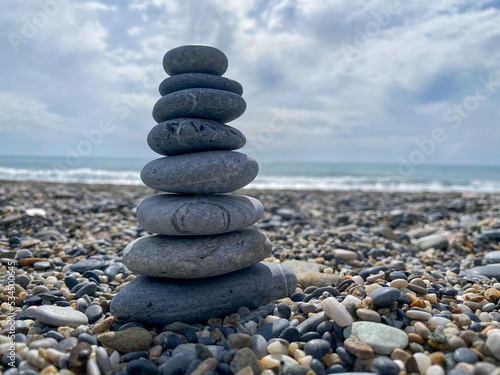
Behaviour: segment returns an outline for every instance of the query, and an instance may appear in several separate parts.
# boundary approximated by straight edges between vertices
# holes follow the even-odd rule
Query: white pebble
[[[274,341],[276,342],[273,342],[267,346],[267,350],[269,354],[282,354],[284,355],[288,354],[288,348],[284,345],[278,341]]]
[[[488,336],[486,342],[486,344],[488,348],[494,357],[498,360],[500,360],[500,333],[496,332],[489,333],[492,331],[488,332]]]
[[[431,360],[426,354],[422,353],[415,353],[413,356],[417,364],[420,374],[425,375],[427,370],[431,365]]]
[[[350,306],[348,305],[354,305],[356,308],[361,302],[361,300],[360,299],[356,297],[351,295],[347,295],[343,301],[342,304],[343,305],[346,307]]]
[[[444,369],[439,365],[433,365],[429,367],[428,367],[426,371],[425,375],[445,375]]]
[[[329,297],[322,301],[321,306],[326,315],[331,319],[333,319],[340,327],[345,327],[353,323],[353,318],[343,305],[334,297]]]

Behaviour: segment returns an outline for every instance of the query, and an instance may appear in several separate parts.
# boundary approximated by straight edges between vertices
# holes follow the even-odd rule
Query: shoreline
[[[464,197],[489,196],[500,196],[500,192],[458,191],[398,191],[388,190],[384,191],[380,190],[346,189],[333,189],[329,190],[317,189],[268,189],[244,188],[228,194],[242,194],[250,192],[273,193],[278,192],[291,193],[332,194],[348,194],[352,193],[371,194],[415,195],[436,195]],[[55,187],[84,187],[90,190],[117,189],[144,190],[149,191],[149,196],[153,190],[154,194],[163,192],[157,191],[148,187],[142,183],[138,184],[122,184],[100,183],[72,182],[59,182],[39,180],[8,180],[0,179],[0,187],[5,184],[38,186]]]

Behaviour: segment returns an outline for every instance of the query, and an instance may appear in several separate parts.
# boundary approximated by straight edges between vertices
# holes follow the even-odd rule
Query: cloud
[[[416,139],[428,137],[436,127],[446,129],[450,141],[439,145],[443,151],[430,156],[425,162],[450,162],[450,157],[456,162],[490,162],[492,157],[500,161],[500,150],[489,140],[498,138],[493,119],[499,116],[500,96],[496,90],[462,121],[461,129],[453,130],[443,117],[447,110],[474,93],[479,81],[496,69],[500,56],[500,12],[497,2],[471,0],[424,2],[408,2],[328,0],[323,1],[287,0],[233,2],[229,0],[136,0],[125,3],[94,1],[79,3],[62,0],[47,0],[38,3],[6,1],[6,12],[0,13],[1,47],[7,55],[0,63],[4,94],[13,100],[26,99],[43,114],[45,123],[54,122],[53,128],[45,127],[46,142],[27,145],[17,130],[11,128],[12,118],[21,119],[27,116],[19,107],[3,104],[2,110],[11,112],[0,121],[0,127],[19,153],[49,153],[57,149],[58,139],[70,140],[81,130],[94,128],[102,117],[112,118],[119,126],[94,153],[112,156],[150,156],[145,139],[149,128],[154,126],[150,110],[159,97],[157,86],[166,76],[161,67],[162,55],[170,48],[189,43],[213,44],[229,56],[229,68],[226,76],[242,83],[248,111],[232,124],[247,134],[249,139],[258,141],[276,119],[276,113],[285,110],[289,116],[286,125],[273,135],[273,140],[261,146],[256,156],[261,161],[299,157],[311,160],[377,160],[395,162],[411,150]],[[445,153],[457,144],[463,144],[455,153]],[[120,114],[115,108],[127,108],[126,119]],[[36,127],[31,122],[22,120],[24,127]],[[26,37],[30,24],[34,32]],[[13,46],[12,36],[19,36]]]

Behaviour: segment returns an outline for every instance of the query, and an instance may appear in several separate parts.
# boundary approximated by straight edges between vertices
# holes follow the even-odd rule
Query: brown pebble
[[[69,369],[73,371],[78,374],[86,374],[86,365],[89,358],[92,352],[92,349],[89,343],[83,342],[79,342],[71,351],[69,356],[68,365]]]
[[[349,338],[345,340],[344,345],[345,349],[352,354],[359,358],[364,359],[368,359],[373,357],[374,356],[373,349],[367,344],[362,342],[362,341],[351,338]]]
[[[419,335],[415,333],[409,333],[408,336],[410,342],[415,342],[422,345],[425,343],[425,340]]]
[[[108,331],[113,323],[115,319],[114,316],[110,316],[94,326],[93,331],[93,333],[103,333]]]
[[[500,292],[498,289],[494,288],[490,288],[484,293],[484,297],[489,301],[495,303],[497,303],[500,298]]]
[[[22,267],[32,266],[34,263],[44,261],[48,259],[38,258],[24,258],[19,260],[19,265]]]
[[[406,351],[398,348],[396,348],[391,354],[391,359],[394,360],[401,360],[404,364],[410,358],[412,358],[412,355]]]
[[[427,356],[430,358],[432,365],[441,365],[441,367],[444,363],[445,357],[443,353],[441,352],[434,352],[432,353],[431,353]]]

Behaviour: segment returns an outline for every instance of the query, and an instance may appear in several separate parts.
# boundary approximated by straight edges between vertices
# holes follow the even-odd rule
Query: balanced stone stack
[[[163,58],[163,67],[170,76],[161,83],[159,89],[161,96],[153,110],[153,117],[159,123],[149,132],[148,143],[153,152],[166,156],[149,162],[141,171],[141,179],[148,187],[168,193],[150,196],[142,201],[137,209],[137,219],[142,228],[157,235],[142,237],[129,244],[124,251],[123,262],[131,271],[140,274],[116,295],[111,304],[111,311],[119,321],[136,321],[154,324],[167,324],[174,321],[195,322],[232,313],[243,306],[251,309],[293,293],[296,286],[296,276],[287,268],[277,263],[260,262],[271,254],[272,247],[268,239],[256,229],[249,228],[263,216],[263,206],[257,199],[245,196],[226,194],[244,187],[256,177],[259,168],[255,160],[242,153],[233,151],[244,146],[246,139],[239,130],[224,124],[241,116],[246,108],[242,87],[238,82],[222,77],[229,64],[224,53],[214,47],[199,45],[187,45],[168,51]]]

